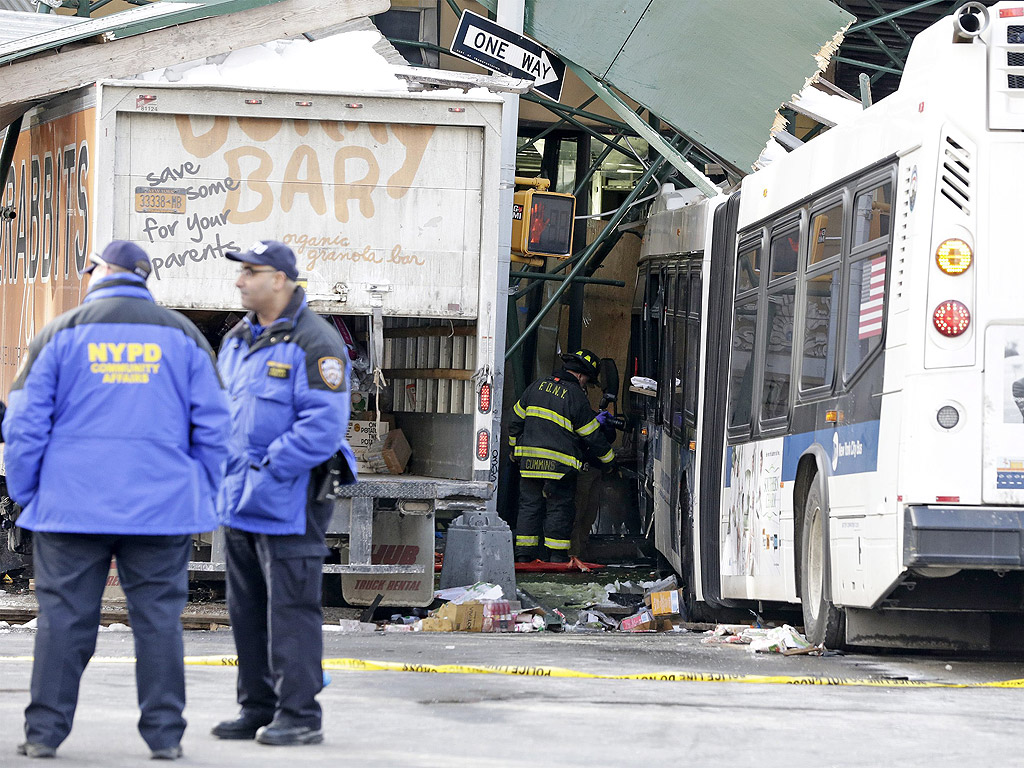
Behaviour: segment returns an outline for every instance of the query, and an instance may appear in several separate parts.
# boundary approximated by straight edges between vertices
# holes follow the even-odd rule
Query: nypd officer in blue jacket
[[[345,439],[349,415],[349,359],[339,332],[308,308],[304,292],[296,283],[298,275],[294,253],[279,241],[261,241],[246,252],[227,255],[242,264],[236,284],[248,314],[223,338],[218,365],[230,394],[234,435],[228,473],[220,498],[220,512],[226,516],[227,599],[238,658],[238,718],[217,724],[211,733],[220,739],[253,739],[268,746],[321,743],[321,708],[315,697],[322,688],[322,626],[321,589],[326,529],[332,513],[332,503],[316,501],[328,460],[335,457],[349,483],[355,480],[355,459]]]
[[[52,757],[71,730],[81,675],[95,649],[101,601],[111,559],[114,555],[134,634],[140,732],[156,759],[180,758],[185,694],[181,616],[187,599],[190,534],[216,529],[215,501],[223,479],[229,434],[229,407],[209,345],[194,325],[180,314],[156,305],[145,284],[151,265],[145,252],[133,243],[115,240],[89,262],[90,286],[82,304],[46,325],[33,340],[11,391],[3,429],[8,490],[23,511],[16,524],[34,532],[34,564],[39,613],[29,705],[25,712],[25,741],[17,750],[30,757]]]

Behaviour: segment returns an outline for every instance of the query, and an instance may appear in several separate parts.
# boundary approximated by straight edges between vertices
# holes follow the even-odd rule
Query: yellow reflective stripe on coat
[[[525,446],[517,445],[514,452],[517,457],[544,458],[553,460],[566,465],[574,469],[580,469],[583,463],[574,457],[554,450],[530,446]]]
[[[552,422],[560,426],[569,431],[573,431],[571,420],[552,410],[538,406],[529,406],[526,410],[526,416],[530,416],[547,420]]]
[[[532,479],[544,479],[561,480],[565,475],[565,473],[527,470],[520,470],[521,477]]]
[[[517,401],[514,406],[513,410],[516,415],[520,418],[525,419],[526,415],[526,411],[522,407],[518,401]]]
[[[517,438],[514,436],[509,435],[509,439],[508,437],[510,447],[511,446],[515,446],[517,442]]]
[[[523,536],[517,535],[515,540],[516,546],[537,546],[540,542],[540,536]]]
[[[588,436],[597,430],[600,426],[596,419],[596,418],[574,431],[581,436]]]
[[[611,462],[615,458],[614,449],[610,449],[607,453],[598,458],[602,463],[606,464]]]
[[[570,540],[565,540],[553,539],[545,537],[545,546],[550,549],[555,550],[569,550],[571,544]]]

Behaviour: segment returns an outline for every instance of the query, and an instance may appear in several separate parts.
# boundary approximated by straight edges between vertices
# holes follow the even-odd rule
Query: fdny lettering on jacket
[[[542,381],[539,387],[540,391],[546,392],[554,395],[562,399],[564,399],[568,391],[566,387],[550,381]]]
[[[88,342],[87,350],[91,374],[102,375],[102,384],[129,384],[148,383],[150,375],[155,375],[159,372],[161,359],[163,355],[162,349],[159,344],[148,342]]]

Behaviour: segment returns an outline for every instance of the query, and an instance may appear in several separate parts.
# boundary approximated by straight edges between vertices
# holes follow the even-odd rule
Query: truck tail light
[[[482,461],[487,459],[489,454],[489,432],[485,429],[478,430],[477,439],[476,454],[478,459]]]
[[[478,401],[479,413],[488,413],[491,408],[491,396],[492,392],[490,384],[485,383],[480,386]]]
[[[943,335],[950,338],[960,336],[969,328],[971,316],[968,308],[961,302],[954,300],[950,300],[940,303],[933,313],[933,323],[936,329]]]

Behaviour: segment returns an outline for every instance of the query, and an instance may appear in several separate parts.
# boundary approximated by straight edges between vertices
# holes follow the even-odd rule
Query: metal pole
[[[493,309],[495,320],[494,343],[494,357],[495,365],[493,373],[491,439],[492,450],[498,450],[502,440],[501,421],[503,411],[504,363],[508,356],[505,351],[508,316],[508,293],[512,231],[512,216],[519,116],[519,98],[517,94],[506,93],[502,95],[504,103],[502,114],[502,146],[499,185],[497,292]],[[525,0],[500,0],[495,18],[498,25],[522,35],[525,12]],[[497,493],[492,493],[486,504],[486,511],[497,516]]]
[[[546,272],[530,272],[517,271],[509,273],[511,278],[564,282],[568,278],[564,275]],[[625,283],[619,280],[583,277],[578,277],[575,281],[583,284],[604,285],[616,287],[624,287]]]
[[[530,322],[516,341],[506,350],[506,358],[516,350],[522,343],[535,329],[542,319],[560,298],[561,294],[572,282],[587,264],[590,257],[596,250],[606,234],[614,230],[625,216],[630,206],[645,190],[648,184],[666,162],[666,158],[662,155],[657,158],[640,178],[634,188],[615,214],[611,218],[599,237],[586,249],[579,261],[558,289],[541,310]]]
[[[583,323],[585,288],[583,283],[577,281],[569,290],[569,314],[567,332],[567,343],[569,352],[583,348]],[[589,136],[581,134],[577,138],[576,145],[577,151],[574,177],[578,179],[588,173],[590,165],[591,144]],[[576,193],[576,216],[586,216],[590,214],[590,185]],[[577,218],[574,223],[574,242],[587,243],[588,219]]]

